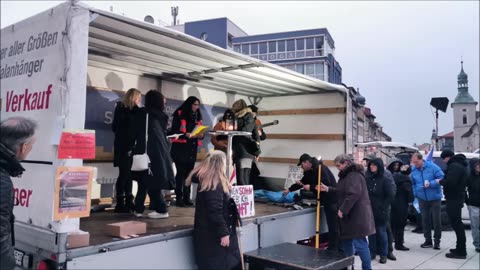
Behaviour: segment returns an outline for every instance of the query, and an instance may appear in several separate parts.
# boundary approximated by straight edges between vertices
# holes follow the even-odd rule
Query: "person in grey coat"
[[[32,149],[35,142],[35,131],[37,124],[33,121],[29,119],[20,117],[13,117],[5,120],[0,123],[0,269],[5,269],[9,270],[14,269],[15,265],[14,248],[14,217],[13,213],[14,201],[14,186],[11,177],[20,177],[25,170],[19,162],[25,159]]]

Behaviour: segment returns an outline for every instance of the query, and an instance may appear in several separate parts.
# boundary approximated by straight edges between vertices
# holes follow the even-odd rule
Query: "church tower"
[[[468,143],[462,139],[462,135],[468,132],[470,128],[476,121],[476,107],[477,103],[469,93],[468,90],[468,75],[464,72],[463,65],[463,61],[461,61],[461,71],[457,77],[458,83],[458,92],[456,97],[454,101],[451,105],[453,110],[454,126],[454,151],[459,152],[469,152],[473,149],[467,149]]]

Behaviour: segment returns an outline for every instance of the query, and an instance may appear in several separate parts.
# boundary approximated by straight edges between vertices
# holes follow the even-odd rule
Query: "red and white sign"
[[[242,218],[248,217],[255,216],[254,196],[254,192],[253,185],[246,185],[242,186],[233,186],[231,192],[231,198],[235,201],[239,213]]]
[[[60,143],[58,147],[58,159],[95,159],[95,130],[82,130],[80,131],[63,131],[61,136]]]

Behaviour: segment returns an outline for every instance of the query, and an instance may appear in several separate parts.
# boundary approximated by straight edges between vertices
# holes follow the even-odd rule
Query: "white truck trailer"
[[[112,154],[113,135],[110,128],[114,103],[127,89],[134,87],[144,92],[154,88],[160,91],[168,98],[168,114],[189,95],[195,95],[201,99],[205,124],[213,126],[225,109],[238,99],[250,100],[260,108],[260,117],[263,122],[279,120],[280,124],[267,129],[268,139],[262,143],[262,154],[259,165],[262,176],[282,186],[288,171],[288,164],[295,164],[302,153],[321,155],[325,163],[330,166],[335,155],[351,150],[351,98],[345,88],[296,73],[278,66],[230,51],[176,31],[92,8],[78,2],[66,2],[1,30],[1,120],[13,116],[23,116],[38,120],[37,142],[29,158],[22,163],[26,170],[21,178],[14,178],[15,195],[20,203],[15,207],[16,256],[18,265],[28,268],[45,267],[49,269],[118,269],[151,268],[186,269],[195,268],[191,242],[193,222],[193,209],[170,208],[171,218],[165,221],[148,221],[147,234],[138,238],[116,241],[103,233],[102,226],[113,221],[135,219],[129,215],[115,215],[111,213],[96,213],[86,218],[73,218],[54,221],[55,175],[58,166],[93,166],[98,168],[92,191],[92,199],[109,193],[108,186],[116,181],[117,171],[112,165]],[[315,234],[315,210],[308,208],[296,211],[274,206],[257,204],[256,216],[245,220],[242,240],[245,251],[306,238]],[[58,159],[58,133],[64,129],[93,129],[96,133],[97,151],[95,160]],[[90,246],[70,250],[67,245],[68,234],[79,229],[90,232]],[[199,153],[199,159],[212,148],[207,137]]]

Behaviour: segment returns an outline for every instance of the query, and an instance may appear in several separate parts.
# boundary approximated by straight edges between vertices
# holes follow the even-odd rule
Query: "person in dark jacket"
[[[14,200],[14,186],[11,177],[20,177],[25,170],[19,162],[25,159],[31,151],[35,141],[35,131],[37,124],[33,121],[29,119],[20,117],[13,117],[4,120],[0,124],[0,269],[11,270],[15,268],[14,245],[15,245],[14,232],[14,220],[13,209],[14,205],[18,205],[18,200]]]
[[[362,263],[362,269],[371,269],[371,258],[366,237],[375,233],[375,225],[364,173],[364,169],[362,165],[354,163],[352,157],[345,154],[341,154],[334,159],[335,165],[339,171],[339,179],[336,187],[328,187],[329,192],[335,192],[338,199],[338,210],[337,214],[339,218],[339,234],[342,241],[345,256],[353,256],[357,252],[361,259]],[[321,186],[321,191],[327,191],[326,186]]]
[[[328,250],[338,250],[337,221],[337,197],[335,192],[328,193],[329,186],[334,189],[336,186],[336,180],[328,167],[315,158],[305,153],[304,152],[299,159],[297,166],[301,166],[304,172],[302,179],[283,191],[284,195],[297,190],[302,189],[307,192],[302,192],[302,197],[309,196],[317,199],[317,193],[319,170],[321,167],[321,184],[327,187],[327,191],[322,193],[320,197],[320,203],[324,208],[327,220],[328,228],[328,239],[329,243]]]
[[[131,88],[126,93],[121,101],[117,102],[114,112],[112,127],[114,134],[114,166],[119,168],[119,175],[115,186],[116,194],[116,200],[115,213],[128,213],[133,210],[134,207],[132,191],[132,176],[131,169],[133,157],[133,151],[136,141],[136,136],[139,129],[138,125],[142,120],[142,112],[139,107],[141,100],[141,92],[137,89]]]
[[[371,258],[374,259],[378,250],[380,257],[380,263],[385,264],[387,261],[388,247],[388,238],[386,228],[387,221],[389,216],[390,205],[394,197],[393,190],[389,180],[388,180],[384,174],[384,166],[383,161],[379,158],[371,160],[368,166],[368,170],[369,174],[366,179],[369,197],[374,218],[376,233],[369,236],[369,245]]]
[[[226,169],[226,155],[223,151],[214,150],[203,162],[192,171],[185,184],[189,185],[193,182],[198,183],[194,221],[193,242],[196,262],[199,269],[217,270],[230,269],[240,269],[242,268],[240,251],[236,228],[240,225],[241,221],[235,202],[230,198],[229,191],[230,187],[228,179],[225,173]]]
[[[253,160],[259,155],[258,141],[254,140],[255,136],[250,137],[246,136],[235,136],[233,139],[233,149],[234,161],[236,169],[236,173],[237,185],[250,185],[250,174]],[[256,129],[255,120],[251,110],[243,99],[240,99],[233,103],[232,108],[236,115],[237,123],[237,131],[254,132]]]
[[[480,252],[480,159],[476,158],[470,159],[470,169],[471,171],[469,176],[467,179],[467,194],[466,203],[468,207],[470,219],[471,223],[470,222],[471,227],[473,242],[476,252]]]
[[[164,112],[166,100],[162,93],[156,90],[150,90],[145,97],[145,105],[143,127],[139,129],[137,137],[138,142],[135,148],[135,154],[142,154],[145,150],[145,140],[146,120],[148,114],[148,134],[147,151],[150,161],[150,169],[142,173],[138,181],[138,191],[135,200],[135,216],[141,217],[144,210],[144,204],[147,191],[150,197],[151,203],[154,207],[153,211],[148,214],[148,218],[168,218],[167,206],[162,193],[162,189],[169,190],[173,189],[175,185],[175,181],[170,153],[170,143],[166,137],[167,135],[168,116]]]
[[[392,172],[397,189],[396,190],[395,197],[391,205],[390,222],[395,240],[395,250],[407,251],[410,249],[404,246],[404,230],[407,222],[408,210],[408,204],[414,201],[411,183],[409,176],[411,170],[409,165],[404,165],[400,159],[398,159],[388,165],[387,169]]]
[[[456,235],[457,240],[456,243],[456,248],[451,250],[445,256],[449,258],[462,259],[466,259],[466,239],[465,230],[461,216],[461,212],[465,199],[465,193],[467,177],[467,168],[468,164],[465,156],[461,154],[455,155],[453,151],[449,150],[444,150],[441,154],[442,161],[447,164],[447,169],[444,178],[436,181],[443,186],[443,190],[445,197],[447,214],[449,217],[451,225]]]
[[[190,199],[190,187],[185,185],[185,180],[193,169],[196,161],[197,156],[198,146],[201,146],[201,139],[203,139],[203,134],[198,136],[190,135],[196,126],[200,126],[202,123],[202,116],[200,110],[200,101],[196,96],[191,96],[178,108],[177,108],[173,114],[172,126],[170,130],[169,134],[183,134],[179,137],[172,140],[171,154],[177,170],[176,178],[175,176],[176,184],[175,190],[176,196],[176,206],[181,207],[189,206],[193,205]]]
[[[394,239],[391,227],[390,221],[391,205],[388,205],[387,214],[386,224],[387,238],[388,248],[387,259],[396,261],[396,258],[393,253],[393,241]],[[388,181],[391,186],[393,191],[393,195],[395,196],[396,190],[396,185],[393,176],[393,172],[387,169],[388,170],[384,170],[384,175]],[[367,178],[369,178],[371,173],[368,171],[368,167],[371,160],[375,159],[377,157],[374,155],[370,155],[363,159],[367,161],[366,179]],[[398,160],[400,159],[394,158],[387,164],[389,165],[393,162]],[[377,250],[380,245],[382,244],[378,243],[377,244]],[[375,252],[380,253],[380,249]],[[378,242],[380,238],[377,238],[377,242]]]

